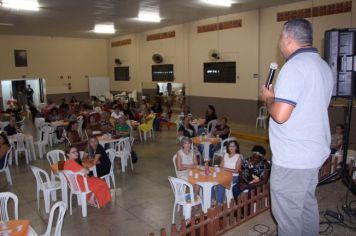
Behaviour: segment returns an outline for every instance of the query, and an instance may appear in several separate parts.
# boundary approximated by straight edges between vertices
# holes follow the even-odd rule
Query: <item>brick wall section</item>
[[[198,26],[197,29],[197,33],[202,33],[214,31],[221,30],[236,28],[242,27],[242,20],[240,19],[236,20],[228,21],[217,23],[211,24]]]
[[[289,19],[305,18],[316,17],[344,13],[353,11],[352,10],[352,1],[345,1],[347,2],[343,2],[326,5],[309,8],[295,10],[291,11],[281,12],[277,13],[277,22],[291,20]]]
[[[125,40],[115,41],[111,43],[111,47],[116,47],[120,46],[129,45],[133,42],[132,41],[131,39],[123,39]]]
[[[167,31],[167,32],[152,34],[146,36],[146,41],[160,40],[162,39],[173,38],[177,35],[175,35],[175,31]]]

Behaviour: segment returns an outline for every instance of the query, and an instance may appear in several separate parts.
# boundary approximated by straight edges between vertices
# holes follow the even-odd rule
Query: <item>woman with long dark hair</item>
[[[217,116],[215,108],[213,105],[208,105],[208,107],[206,111],[205,120],[205,124],[207,125],[210,121],[218,119],[217,118]]]
[[[70,142],[70,145],[74,146],[78,148],[78,150],[83,151],[85,150],[87,143],[87,141],[81,139],[81,138],[78,132],[78,123],[75,119],[74,121],[70,121],[67,128],[67,137]]]
[[[241,169],[242,157],[240,154],[239,145],[236,140],[232,140],[227,143],[226,150],[227,153],[224,156],[221,162],[220,167],[226,171],[227,171],[231,172],[233,176],[233,180],[232,181],[233,185],[238,184],[239,177],[239,173]],[[224,186],[218,184],[217,189],[217,201],[219,204],[223,203],[225,194],[225,190]]]
[[[69,170],[75,172],[80,172],[84,174],[87,178],[88,187],[94,194],[89,194],[87,199],[90,205],[96,206],[95,198],[96,199],[99,207],[103,206],[111,201],[111,196],[110,191],[105,181],[99,178],[95,177],[88,177],[89,171],[81,166],[77,161],[79,157],[78,149],[74,146],[70,146],[66,149],[65,154],[67,159],[64,165],[64,170]],[[77,180],[81,188],[84,189],[84,182],[82,177],[77,179]]]

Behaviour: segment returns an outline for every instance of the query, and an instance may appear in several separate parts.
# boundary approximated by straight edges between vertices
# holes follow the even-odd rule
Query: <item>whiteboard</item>
[[[88,78],[89,82],[89,96],[98,96],[102,95],[106,92],[110,92],[110,78],[106,77],[90,77]]]

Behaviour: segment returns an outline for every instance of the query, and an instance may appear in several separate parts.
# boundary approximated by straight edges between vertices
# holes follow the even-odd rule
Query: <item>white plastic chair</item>
[[[65,161],[66,159],[65,152],[61,150],[52,150],[47,153],[46,157],[50,165],[51,166],[58,163],[61,160]],[[58,175],[56,175],[51,169],[51,178],[53,181],[55,176],[58,177]]]
[[[35,126],[37,129],[39,131],[41,127],[45,124],[45,118],[41,117],[35,117]]]
[[[57,133],[55,132],[58,128],[58,127],[50,123],[45,122],[44,125],[45,126],[46,126],[50,127],[51,131],[50,130],[49,140],[49,144],[52,148],[53,146],[53,144],[59,143],[59,141],[57,137]]]
[[[3,130],[8,124],[9,126],[9,121],[0,121],[0,129]]]
[[[25,152],[26,162],[28,165],[31,158],[30,154],[30,150],[26,147],[25,142],[25,135],[20,133],[14,135],[14,141],[15,159],[16,164],[18,167],[18,156],[20,152]]]
[[[111,187],[110,180],[110,178],[113,184],[114,189],[116,189],[115,177],[114,172],[114,164],[116,153],[115,149],[107,149],[106,152],[110,160],[111,164],[110,170],[109,174],[106,175],[101,177],[101,179],[105,179],[106,182],[109,188]]]
[[[127,160],[130,159],[131,167],[132,171],[133,169],[133,165],[131,155],[131,140],[133,140],[133,138],[127,137],[126,138],[122,138],[117,142],[115,146],[116,156],[120,158],[121,160],[122,173],[123,172],[125,172],[125,169],[127,165]]]
[[[265,106],[261,106],[259,109],[259,113],[257,118],[256,119],[256,128],[260,127],[264,127],[262,128],[266,129],[267,123],[268,114],[267,107]]]
[[[227,205],[227,209],[228,208],[230,207],[230,203],[233,198],[233,190],[232,192],[233,186],[236,184],[231,183],[231,185],[230,189],[225,189],[225,193]]]
[[[49,146],[50,144],[50,135],[52,131],[52,128],[48,126],[43,126],[40,130],[40,137],[39,141],[35,142],[38,148],[40,158],[43,159],[43,155],[46,151],[46,146]]]
[[[176,120],[176,134],[177,138],[176,139],[176,143],[179,143],[181,140],[182,136],[180,136],[179,131],[179,129],[182,124],[183,123],[179,120]]]
[[[207,125],[207,131],[208,135],[212,135],[212,134],[215,129],[217,122],[217,120],[211,120]]]
[[[56,150],[52,150],[47,153],[47,159],[50,165],[56,164],[57,163],[61,160],[65,161],[66,159],[65,152],[61,150],[57,149]],[[62,156],[63,158],[60,157]]]
[[[22,127],[26,118],[24,115],[22,118],[22,120],[16,122],[17,126],[21,128],[22,130]]]
[[[56,202],[56,191],[60,189],[61,189],[61,183],[58,181],[51,181],[47,172],[39,168],[34,166],[30,166],[33,173],[36,179],[37,191],[37,201],[38,211],[39,209],[39,199],[40,191],[44,192],[43,193],[45,205],[45,212],[48,213],[50,212],[50,195],[52,196],[52,200]]]
[[[140,126],[138,128],[140,140],[141,142],[144,141],[146,142],[147,140],[147,133],[149,138],[153,138],[155,137],[153,127],[153,123],[155,119],[155,117],[152,118],[152,119],[148,121],[148,122],[150,129],[146,132],[143,131]]]
[[[12,181],[11,175],[9,167],[9,161],[11,157],[12,153],[12,147],[10,147],[10,148],[7,152],[5,158],[4,165],[2,169],[0,169],[0,173],[2,172],[6,173],[5,174],[6,179],[10,186],[11,185],[13,184]]]
[[[70,215],[72,215],[72,196],[77,194],[78,198],[78,205],[81,205],[82,209],[82,215],[83,217],[87,217],[87,203],[86,198],[89,193],[91,193],[91,191],[88,186],[87,179],[84,175],[83,173],[78,172],[66,171],[62,171],[67,181],[70,191],[70,200],[69,198],[70,204]],[[82,190],[79,184],[77,178],[83,178],[84,188],[84,190]]]
[[[130,129],[130,137],[133,137],[133,128],[131,124],[131,120],[127,120],[126,122]]]
[[[67,135],[67,130],[65,129],[63,129],[63,131],[62,135],[68,144],[68,146],[71,146],[71,143]]]
[[[83,117],[79,117],[77,118],[78,126],[78,130],[77,128],[78,133],[82,139],[84,139],[83,134],[83,125],[84,121]]]
[[[214,152],[213,157],[212,163],[214,163],[215,156],[223,157],[225,155],[226,151],[226,143],[233,140],[237,140],[236,139],[235,137],[232,137],[228,138],[222,141],[220,147],[220,149]]]
[[[175,213],[177,205],[178,207],[182,206],[183,208],[183,215],[185,219],[186,220],[190,218],[191,218],[191,211],[192,207],[198,205],[202,205],[202,203],[201,199],[199,195],[195,195],[194,192],[193,186],[188,182],[184,180],[176,178],[169,176],[168,179],[172,187],[172,188],[175,198],[173,209],[172,220],[172,224],[174,224],[175,220]]]
[[[178,172],[176,163],[177,155],[178,154],[175,154],[172,159],[173,163],[176,176],[178,179]]]
[[[52,227],[54,215],[55,212],[58,208],[58,215],[57,219],[53,236],[61,236],[62,227],[63,223],[64,216],[66,212],[66,206],[65,202],[61,201],[55,203],[51,209],[47,227],[46,232],[41,236],[51,236]]]
[[[8,192],[0,192],[0,221],[8,221],[10,220],[8,212],[8,200],[11,199],[14,201],[14,216],[15,220],[18,220],[18,198],[14,193]]]

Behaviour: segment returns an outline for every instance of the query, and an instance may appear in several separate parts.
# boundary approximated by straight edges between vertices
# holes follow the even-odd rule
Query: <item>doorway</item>
[[[6,110],[8,107],[8,101],[15,99],[20,105],[24,107],[27,103],[26,95],[24,90],[30,86],[34,92],[32,97],[33,99],[33,104],[37,107],[40,103],[44,103],[46,99],[45,79],[41,78],[32,78],[27,80],[22,79],[4,80],[1,81],[1,85],[3,104],[3,110]]]

